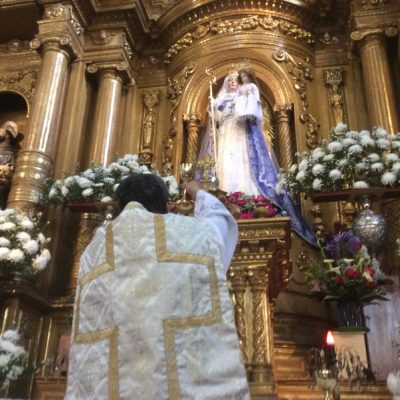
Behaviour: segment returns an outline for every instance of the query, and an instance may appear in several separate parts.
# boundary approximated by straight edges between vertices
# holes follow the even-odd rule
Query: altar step
[[[392,396],[388,390],[384,381],[379,381],[375,383],[369,383],[363,384],[358,388],[356,384],[351,388],[349,388],[347,382],[340,383],[340,400],[392,400]],[[321,400],[323,396],[322,392],[317,386],[314,390],[310,388],[307,380],[293,380],[291,381],[281,381],[276,382],[276,386],[277,398],[280,400]],[[252,400],[257,399],[257,397],[252,398]]]

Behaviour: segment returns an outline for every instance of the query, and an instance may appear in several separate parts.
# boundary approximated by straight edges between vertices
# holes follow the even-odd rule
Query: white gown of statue
[[[215,101],[217,121],[219,125],[217,133],[218,148],[217,169],[217,176],[219,183],[219,188],[228,193],[240,191],[250,195],[256,195],[260,193],[251,176],[249,158],[249,151],[246,137],[247,133],[245,120],[239,118],[242,112],[246,110],[243,106],[236,104],[239,98],[238,94],[241,89],[230,91],[227,81],[230,76],[229,75],[225,78],[223,86]]]

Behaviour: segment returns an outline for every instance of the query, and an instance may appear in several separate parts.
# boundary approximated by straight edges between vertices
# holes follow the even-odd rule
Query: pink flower
[[[262,203],[266,202],[266,198],[264,196],[260,195],[259,195],[255,197],[255,201],[258,202],[264,202]]]
[[[240,205],[240,207],[245,205],[246,204],[246,200],[240,199],[242,200],[237,200],[236,203],[239,207]]]
[[[276,211],[272,205],[270,204],[266,204],[266,207],[268,211],[268,216],[270,217],[274,217],[276,215]]]

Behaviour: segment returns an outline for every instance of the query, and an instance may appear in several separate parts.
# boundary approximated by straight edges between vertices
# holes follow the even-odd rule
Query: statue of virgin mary
[[[250,195],[262,195],[268,199],[279,209],[291,218],[292,229],[308,242],[315,245],[316,241],[314,232],[310,229],[289,194],[285,190],[277,194],[275,187],[278,181],[279,167],[272,149],[267,143],[262,131],[262,105],[259,91],[254,73],[247,69],[231,73],[225,78],[221,88],[213,102],[215,119],[217,128],[215,141],[208,127],[206,132],[199,155],[199,160],[207,154],[215,155],[217,153],[215,170],[220,189],[228,193],[240,191]],[[216,153],[214,147],[218,148]]]

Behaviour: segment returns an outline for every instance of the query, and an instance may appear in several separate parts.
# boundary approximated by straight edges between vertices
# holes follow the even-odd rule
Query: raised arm
[[[216,197],[200,189],[200,185],[196,182],[192,181],[187,183],[186,186],[187,193],[195,200],[195,216],[207,220],[214,228],[224,259],[225,273],[228,269],[237,243],[238,235],[238,228],[237,223],[230,212],[227,209]]]

